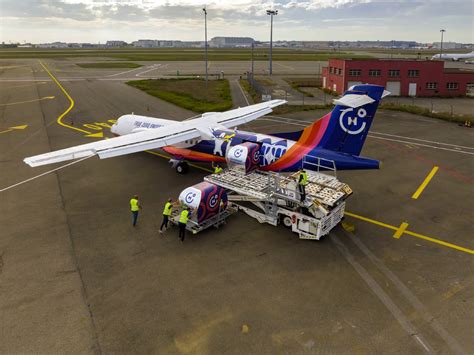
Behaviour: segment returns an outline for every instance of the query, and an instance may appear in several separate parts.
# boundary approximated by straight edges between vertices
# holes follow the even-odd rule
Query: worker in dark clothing
[[[172,200],[173,199],[169,198],[166,203],[163,212],[163,218],[162,223],[160,227],[159,232],[161,234],[163,233],[162,229],[165,228],[165,230],[167,229],[170,216],[171,216],[172,209],[173,207]]]
[[[184,243],[186,227],[188,220],[189,219],[191,215],[190,208],[188,207],[184,207],[180,215],[178,226],[179,226],[179,237],[182,243],[183,241]]]
[[[132,199],[130,201],[130,206],[132,214],[132,224],[135,228],[136,225],[139,211],[141,208],[141,206],[138,199],[138,195],[134,195]]]
[[[300,196],[300,201],[303,202],[304,202],[306,198],[306,194],[305,187],[307,185],[308,179],[307,173],[302,169],[300,169],[299,174],[298,181],[298,185]]]

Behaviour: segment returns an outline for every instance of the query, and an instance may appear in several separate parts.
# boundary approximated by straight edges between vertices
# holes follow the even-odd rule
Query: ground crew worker
[[[182,243],[183,241],[184,243],[186,227],[187,223],[188,220],[191,215],[189,207],[184,207],[180,215],[178,226],[179,226],[179,237]]]
[[[306,198],[305,186],[307,185],[308,178],[307,174],[304,169],[300,169],[299,173],[298,184],[299,189],[300,197],[301,202],[304,202]]]
[[[161,224],[159,232],[162,234],[163,232],[162,230],[164,226],[166,231],[166,229],[167,229],[170,216],[171,216],[172,208],[173,207],[172,200],[173,199],[169,198],[166,203],[163,212],[163,217],[162,224]]]
[[[220,174],[223,170],[219,165],[215,165],[214,168],[214,174]]]
[[[132,224],[135,228],[137,222],[138,214],[141,207],[141,206],[138,199],[138,195],[134,195],[132,199],[130,201],[130,206],[132,214]]]

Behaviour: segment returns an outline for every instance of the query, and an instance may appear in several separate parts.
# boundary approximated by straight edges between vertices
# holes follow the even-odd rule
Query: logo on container
[[[194,200],[194,198],[195,198],[197,194],[194,192],[190,192],[188,193],[187,193],[185,197],[185,201],[187,204],[191,204]]]
[[[218,196],[219,195],[215,194],[210,198],[209,202],[209,206],[211,209],[215,208],[215,207],[217,204],[219,200]]]

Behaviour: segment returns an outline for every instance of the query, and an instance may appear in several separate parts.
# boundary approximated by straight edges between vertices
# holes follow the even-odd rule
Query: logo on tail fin
[[[354,110],[353,108],[348,108],[340,111],[339,123],[342,130],[347,133],[352,135],[356,135],[364,131],[366,126],[366,122],[362,119],[367,116],[367,111],[363,108],[359,108],[357,111],[356,116],[352,116],[348,114]]]

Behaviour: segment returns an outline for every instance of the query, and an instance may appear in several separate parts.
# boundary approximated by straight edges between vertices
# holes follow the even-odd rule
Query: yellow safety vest
[[[165,205],[163,213],[163,215],[168,216],[172,215],[171,214],[172,208],[172,204],[169,202],[168,201]]]
[[[137,211],[139,210],[138,201],[137,199],[133,198],[130,201],[131,211]]]
[[[220,167],[215,167],[214,172],[216,174],[220,174],[218,173],[222,172],[223,169]]]
[[[179,223],[187,224],[189,212],[188,210],[183,210],[181,213],[179,220]]]
[[[307,185],[308,179],[307,173],[305,172],[301,172],[300,175],[300,179],[302,176],[302,178],[299,182],[299,184],[304,186]]]

